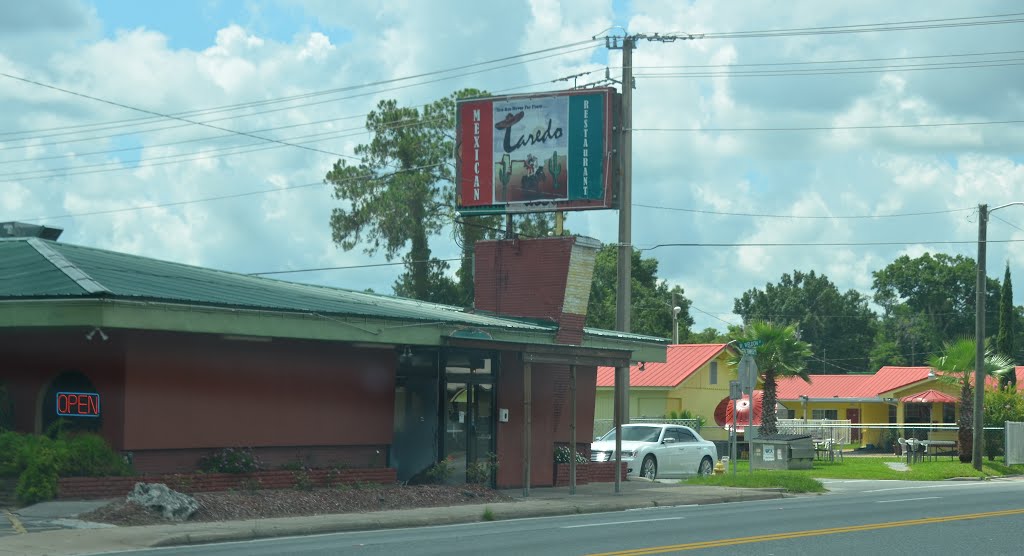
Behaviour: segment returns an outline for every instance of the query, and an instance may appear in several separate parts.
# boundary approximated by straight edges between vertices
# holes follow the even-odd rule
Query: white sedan
[[[690,427],[671,424],[645,424],[622,424],[622,461],[627,462],[627,475],[653,479],[663,477],[679,477],[696,474],[707,475],[712,474],[717,455],[717,449],[714,443],[704,439]],[[593,442],[591,449],[591,460],[597,462],[615,460],[615,428]]]

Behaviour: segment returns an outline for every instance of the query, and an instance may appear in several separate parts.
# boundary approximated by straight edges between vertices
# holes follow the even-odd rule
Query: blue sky
[[[290,42],[295,35],[317,30],[330,34],[334,42],[344,42],[349,33],[342,28],[326,26],[297,3],[282,1],[183,0],[165,1],[93,0],[92,4],[102,19],[105,36],[112,39],[117,31],[143,27],[160,31],[167,34],[170,48],[200,50],[209,47],[218,30],[233,24],[240,25],[265,38],[282,42]]]

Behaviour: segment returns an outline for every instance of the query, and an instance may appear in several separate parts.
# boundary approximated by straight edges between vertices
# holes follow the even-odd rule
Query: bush
[[[450,478],[454,471],[454,466],[448,458],[434,464],[412,477],[409,482],[411,484],[443,484]]]
[[[554,455],[554,463],[559,464],[565,464],[570,462],[572,451],[567,445],[560,445],[555,448]],[[584,464],[589,461],[583,454],[576,450],[575,455],[577,464]]]
[[[201,459],[199,465],[201,470],[208,473],[222,473],[241,474],[259,471],[264,466],[250,448],[222,448],[212,454]]]
[[[62,463],[63,454],[50,442],[26,443],[23,447],[22,454],[29,453],[27,464],[21,473],[17,484],[15,494],[20,503],[26,505],[55,498],[57,494],[58,471]]]
[[[98,435],[92,434],[80,434],[66,439],[67,445],[67,457],[60,473],[61,476],[125,476],[133,474],[131,466]]]
[[[7,388],[5,384],[0,383],[0,433],[14,429],[13,401],[10,397]]]
[[[473,462],[467,466],[466,477],[467,483],[474,484],[489,484],[492,476],[498,469],[497,455],[493,453],[489,453],[486,460]]]
[[[2,432],[0,435],[0,477],[14,477],[19,475],[23,469],[19,462],[20,453],[25,443],[24,435],[13,432]]]

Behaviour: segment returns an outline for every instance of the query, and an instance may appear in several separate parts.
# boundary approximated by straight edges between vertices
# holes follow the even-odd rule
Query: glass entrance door
[[[494,449],[494,440],[496,412],[494,405],[494,378],[491,372],[490,359],[472,355],[468,357],[449,357],[444,394],[445,406],[445,432],[442,444],[442,453],[454,468],[449,482],[458,483],[467,483],[467,470],[471,470],[469,480],[479,479],[480,466],[473,465],[490,462]]]

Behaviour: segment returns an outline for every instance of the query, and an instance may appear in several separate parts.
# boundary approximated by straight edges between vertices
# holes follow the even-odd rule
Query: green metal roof
[[[245,275],[45,240],[19,239],[0,240],[0,299],[34,299],[80,297],[126,299],[183,303],[196,305],[424,321],[542,331],[554,330],[556,326],[464,312],[461,308],[389,296]]]

